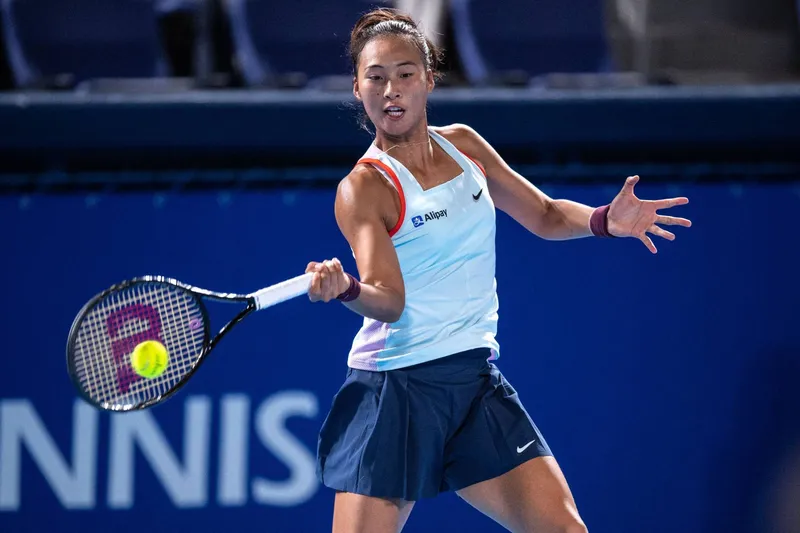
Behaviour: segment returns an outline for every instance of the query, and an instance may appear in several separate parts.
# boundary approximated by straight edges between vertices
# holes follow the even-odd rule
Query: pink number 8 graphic
[[[129,355],[138,344],[147,340],[156,340],[161,342],[161,321],[157,310],[151,306],[137,303],[129,305],[111,313],[107,320],[107,329],[109,337],[112,341],[112,351],[117,367],[117,379],[120,392],[127,393],[132,383],[142,378],[132,370],[129,360]],[[148,329],[130,336],[116,339],[118,332],[126,322],[133,319],[146,320],[149,325]]]

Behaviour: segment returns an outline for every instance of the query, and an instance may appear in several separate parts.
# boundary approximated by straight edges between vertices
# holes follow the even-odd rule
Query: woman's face
[[[403,137],[411,133],[425,116],[428,93],[434,88],[433,72],[425,68],[419,49],[405,36],[384,36],[374,38],[367,43],[360,54],[357,75],[354,81],[354,94],[363,104],[367,114],[376,128],[391,137]]]

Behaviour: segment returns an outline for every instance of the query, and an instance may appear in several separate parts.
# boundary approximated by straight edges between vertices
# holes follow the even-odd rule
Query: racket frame
[[[200,367],[208,355],[224,336],[240,321],[257,309],[255,296],[250,295],[217,292],[193,286],[173,278],[152,275],[136,277],[114,285],[96,295],[84,305],[74,320],[69,333],[66,351],[67,364],[69,376],[82,398],[89,403],[104,410],[118,412],[126,412],[145,409],[166,400],[180,390]],[[78,376],[75,362],[72,356],[73,347],[84,318],[102,301],[109,295],[139,284],[154,283],[169,285],[190,294],[199,308],[203,318],[203,331],[204,335],[203,346],[199,355],[179,381],[164,393],[138,404],[129,406],[120,406],[107,402],[99,402],[91,398],[86,392]],[[226,303],[246,303],[245,307],[235,316],[212,338],[209,316],[202,298],[207,298]]]

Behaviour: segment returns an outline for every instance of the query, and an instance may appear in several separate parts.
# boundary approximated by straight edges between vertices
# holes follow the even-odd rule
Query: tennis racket
[[[179,390],[197,370],[212,350],[233,327],[251,313],[307,293],[313,274],[308,273],[246,295],[215,292],[191,286],[176,280],[159,276],[144,276],[119,283],[93,297],[79,312],[70,330],[67,346],[67,364],[70,377],[83,398],[100,409],[114,411],[128,411],[148,408],[166,400]],[[146,340],[156,340],[168,349],[168,364],[163,374],[151,379],[142,377],[133,370],[130,357],[135,347]],[[212,337],[210,323],[204,302],[208,300],[244,304],[244,308]]]

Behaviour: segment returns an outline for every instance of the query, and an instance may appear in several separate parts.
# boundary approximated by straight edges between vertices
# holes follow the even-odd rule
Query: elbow
[[[399,308],[400,309],[385,309],[378,312],[372,314],[369,318],[384,323],[391,324],[399,321],[402,315],[403,309]]]
[[[403,313],[405,305],[402,299],[399,304],[386,311],[386,315],[382,321],[390,324],[399,321]]]
[[[564,230],[566,223],[564,215],[558,205],[558,201],[547,198],[544,203],[544,211],[540,218],[534,233],[541,238],[545,240],[560,240],[564,238]]]
[[[404,295],[400,293],[396,293],[392,299],[390,305],[381,313],[383,316],[379,320],[386,323],[394,323],[400,320],[405,308],[405,299]]]
[[[534,203],[520,201],[506,202],[499,207],[522,226],[531,233],[544,240],[557,240],[560,232],[560,228],[563,224],[562,216],[557,201],[540,195]]]
[[[398,313],[394,312],[386,311],[379,315],[372,318],[378,321],[388,324],[392,324],[396,322],[401,318],[402,312]]]
[[[365,317],[384,323],[393,323],[399,321],[404,311],[405,305],[405,292],[402,284],[398,287],[392,287],[380,282],[362,280],[362,292],[356,301],[353,310]]]

